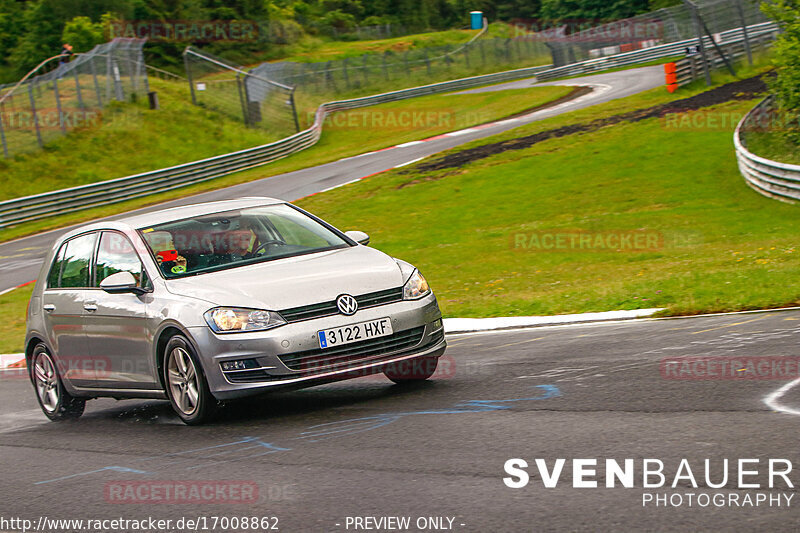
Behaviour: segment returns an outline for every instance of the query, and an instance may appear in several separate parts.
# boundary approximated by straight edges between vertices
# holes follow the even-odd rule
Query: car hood
[[[364,246],[355,246],[346,248],[283,259],[166,281],[167,288],[172,293],[204,300],[214,305],[279,310],[334,300],[338,296],[345,293],[357,296],[363,294],[402,286],[404,281],[402,272],[396,261],[380,251]]]

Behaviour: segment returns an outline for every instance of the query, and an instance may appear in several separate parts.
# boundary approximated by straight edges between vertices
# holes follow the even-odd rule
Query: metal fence
[[[743,118],[738,125],[734,135],[734,145],[739,168],[747,184],[759,193],[769,197],[786,201],[800,201],[800,165],[794,165],[777,162],[755,155],[747,149],[747,133],[756,130],[768,130],[773,118],[775,107],[775,98],[771,96],[761,102]]]
[[[294,87],[301,92],[309,94],[329,94],[333,96],[389,86],[400,87],[428,82],[439,79],[451,79],[455,76],[490,71],[500,71],[515,66],[541,65],[549,63],[550,54],[544,43],[507,38],[478,38],[458,47],[454,45],[411,49],[400,52],[391,50],[317,63],[279,62],[261,64],[251,71],[257,75]]]
[[[550,69],[539,74],[537,78],[542,81],[572,76],[590,74],[616,68],[655,61],[685,54],[687,48],[697,44],[697,38],[666,44],[602,58],[593,59]],[[748,35],[755,39],[765,36],[774,36],[778,30],[778,25],[772,21],[760,24],[748,26]],[[741,27],[718,34],[719,43],[723,45],[733,43],[742,43],[743,33]]]
[[[57,56],[45,61],[19,82],[0,90],[0,141],[5,158],[35,150],[74,129],[98,124],[102,118],[102,110],[110,101],[125,101],[139,95],[144,96],[149,91],[147,73],[142,53],[143,40],[118,38],[94,48],[89,52],[77,55],[71,62],[62,62],[63,58]]]
[[[717,34],[741,27],[767,22],[766,16],[761,12],[758,0],[698,0],[633,17],[576,31],[568,26],[558,27],[528,35],[523,38],[544,41],[551,50],[555,67],[597,58],[688,40],[702,33]]]
[[[241,121],[248,126],[267,129],[278,138],[299,131],[293,87],[261,76],[256,72],[247,72],[242,67],[210,54],[188,47],[184,52],[185,67],[191,93],[192,103],[221,113],[227,116]]]
[[[753,54],[763,51],[773,43],[778,33],[777,27],[748,34],[746,40],[742,35],[727,42],[720,42],[715,44],[719,47],[719,52],[710,43],[705,46],[709,51],[706,60],[701,53],[694,53],[680,60],[675,62],[676,85],[680,87],[699,79],[703,78],[706,72],[723,68],[727,65],[732,66],[732,62],[747,57],[751,59]]]

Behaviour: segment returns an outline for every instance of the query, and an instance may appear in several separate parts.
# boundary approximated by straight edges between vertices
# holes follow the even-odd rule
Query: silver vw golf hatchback
[[[87,399],[100,397],[168,399],[183,422],[194,425],[209,419],[221,401],[286,388],[299,388],[382,372],[397,384],[429,378],[435,371],[438,359],[446,349],[441,313],[426,279],[411,265],[368,247],[369,236],[360,232],[343,232],[293,205],[271,198],[248,198],[175,208],[86,226],[60,237],[47,257],[31,299],[27,319],[26,356],[31,379],[43,412],[53,421],[81,416]]]

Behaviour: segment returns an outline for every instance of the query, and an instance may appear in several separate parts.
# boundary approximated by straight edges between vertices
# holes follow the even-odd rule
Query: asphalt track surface
[[[44,421],[25,376],[5,372],[0,379],[0,453],[3,459],[0,499],[3,517],[64,519],[277,516],[281,531],[346,531],[347,517],[379,516],[450,517],[455,531],[785,531],[797,529],[796,493],[783,487],[753,491],[793,499],[791,507],[687,507],[642,507],[643,494],[746,493],[736,487],[735,468],[725,489],[694,489],[684,480],[676,488],[644,489],[637,474],[634,488],[604,488],[602,468],[598,468],[601,489],[572,488],[569,462],[556,488],[546,489],[532,467],[530,485],[518,490],[504,486],[504,461],[513,458],[535,459],[580,458],[659,458],[674,473],[680,458],[687,458],[701,483],[703,459],[778,458],[800,461],[797,439],[800,385],[775,398],[775,391],[793,382],[789,379],[666,380],[663,362],[704,355],[745,361],[748,357],[795,357],[800,336],[800,310],[679,319],[648,320],[450,336],[445,370],[432,381],[408,387],[394,385],[380,375],[226,405],[214,424],[192,428],[181,425],[165,402],[94,400],[81,420],[60,424]],[[237,480],[258,486],[258,502],[247,504],[112,504],[109,488],[130,482],[189,481]],[[763,473],[746,481],[768,482]]]
[[[631,95],[663,85],[663,68],[655,66],[539,84],[550,85],[593,86],[593,92],[578,99],[522,117],[497,122],[487,127],[467,129],[436,137],[426,142],[411,142],[386,150],[361,155],[318,166],[266,178],[218,190],[187,197],[135,211],[141,213],[163,208],[199,202],[236,198],[244,196],[267,196],[291,201],[450,149],[477,139],[483,138],[533,122]],[[0,291],[31,281],[38,273],[42,258],[65,228],[20,239],[0,245]],[[527,79],[470,91],[516,89],[537,85],[535,79]]]

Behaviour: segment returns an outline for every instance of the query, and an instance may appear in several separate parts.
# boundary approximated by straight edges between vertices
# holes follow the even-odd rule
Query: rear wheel
[[[31,375],[41,409],[48,418],[53,421],[60,421],[79,418],[83,414],[86,401],[72,396],[66,391],[58,373],[57,367],[53,358],[44,344],[39,344],[34,349],[31,359]]]
[[[216,401],[211,394],[201,367],[194,351],[187,339],[181,335],[176,335],[169,340],[165,349],[164,370],[164,381],[168,396],[174,410],[185,423],[191,425],[197,425],[208,421],[213,415],[216,409]]]
[[[392,381],[398,384],[410,383],[422,381],[429,379],[435,372],[438,364],[438,357],[422,357],[415,359],[401,362],[393,364],[384,370],[384,374]]]

